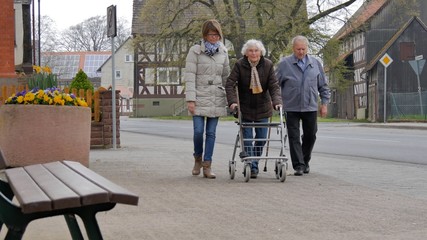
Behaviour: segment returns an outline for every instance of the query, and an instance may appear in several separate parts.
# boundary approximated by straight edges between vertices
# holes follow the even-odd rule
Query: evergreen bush
[[[89,89],[93,92],[94,88],[86,73],[81,69],[79,71],[73,79],[70,85],[70,89],[76,89],[78,92],[80,89],[84,89],[85,91]]]

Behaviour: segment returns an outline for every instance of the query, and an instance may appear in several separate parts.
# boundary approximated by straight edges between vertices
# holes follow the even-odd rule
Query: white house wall
[[[23,26],[23,18],[22,5],[20,2],[19,4],[15,3],[14,5],[15,13],[15,62],[14,60],[15,66],[23,64],[23,37],[24,33]]]
[[[132,61],[126,63],[126,55],[129,55],[133,57],[133,50],[131,48],[131,41],[127,41],[124,46],[120,47],[116,52],[114,56],[115,68],[115,72],[120,71],[120,77],[115,77],[115,85],[118,86],[127,88],[129,91],[133,92],[134,82],[133,84],[134,74],[134,60],[132,57]],[[112,85],[112,60],[110,57],[102,67],[101,71],[102,75],[101,80],[101,86],[107,88]]]

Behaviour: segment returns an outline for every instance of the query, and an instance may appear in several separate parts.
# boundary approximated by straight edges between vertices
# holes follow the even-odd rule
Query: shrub
[[[78,92],[80,89],[84,89],[85,91],[89,89],[93,91],[94,89],[93,85],[88,78],[87,74],[81,69],[79,71],[73,79],[70,85],[70,89],[76,89]]]

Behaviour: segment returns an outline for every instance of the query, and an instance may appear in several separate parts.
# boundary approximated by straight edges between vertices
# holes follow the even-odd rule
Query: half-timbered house
[[[345,25],[333,37],[341,41],[341,54],[339,58],[345,61],[346,66],[354,72],[348,80],[352,83],[348,90],[339,92],[334,89],[330,110],[331,117],[354,119],[356,118],[384,122],[390,119],[399,119],[411,116],[421,116],[427,112],[427,72],[422,70],[427,54],[427,1],[423,0],[373,0],[365,2]],[[331,76],[330,80],[333,86],[334,80]]]
[[[135,51],[134,60],[134,91],[133,95],[134,103],[134,116],[139,117],[162,116],[183,115],[187,114],[184,98],[184,85],[182,80],[183,70],[185,66],[183,59],[186,55],[189,48],[189,43],[181,39],[168,39],[163,41],[152,43],[134,40],[134,47]],[[140,20],[141,10],[145,4],[145,0],[133,0],[133,7],[132,32],[134,39],[153,36],[157,34],[157,29],[154,29]]]

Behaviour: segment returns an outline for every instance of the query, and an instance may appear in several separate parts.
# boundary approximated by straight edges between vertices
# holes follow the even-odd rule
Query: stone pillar
[[[6,83],[11,82],[11,78],[16,80],[15,67],[14,57],[15,47],[15,27],[14,4],[14,0],[0,0],[0,27],[1,31],[0,44],[0,86],[3,83],[8,84]]]

